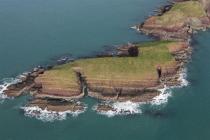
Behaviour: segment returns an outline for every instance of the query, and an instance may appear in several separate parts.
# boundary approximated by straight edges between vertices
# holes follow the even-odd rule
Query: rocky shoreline
[[[209,11],[210,5],[206,5],[207,1],[199,1],[179,0],[181,1],[176,1],[171,4],[165,6],[159,10],[157,15],[149,17],[145,22],[139,25],[135,26],[135,28],[145,34],[156,37],[160,40],[176,41],[173,45],[168,44],[167,48],[169,52],[173,57],[175,61],[172,65],[162,67],[162,73],[160,78],[140,80],[128,80],[108,81],[103,78],[99,79],[89,78],[80,65],[78,66],[74,66],[69,72],[73,73],[72,80],[68,81],[69,79],[60,79],[49,72],[54,70],[56,74],[60,75],[64,74],[60,72],[59,68],[54,69],[55,66],[41,67],[34,68],[31,72],[25,73],[18,77],[19,81],[8,86],[4,93],[9,97],[17,97],[26,94],[30,94],[34,97],[27,106],[29,107],[38,106],[39,108],[57,112],[70,110],[73,111],[80,111],[84,110],[85,106],[74,101],[87,96],[100,100],[111,101],[117,101],[150,102],[161,93],[159,90],[165,86],[171,87],[172,86],[176,86],[181,84],[180,75],[189,59],[192,50],[190,44],[190,40],[193,33],[198,30],[206,30],[210,25]],[[124,45],[117,48],[113,51],[100,54],[95,58],[134,58],[141,55],[141,49],[138,48],[136,44],[127,44],[129,45]],[[96,108],[96,110],[101,111],[114,110],[110,105],[101,105]],[[193,13],[193,15],[185,13],[186,6],[190,6],[190,8],[198,9],[197,13]],[[64,65],[67,63],[77,62],[77,60],[70,60],[66,58],[61,59],[58,64]],[[63,81],[65,82],[61,88],[60,86]],[[177,13],[177,8],[181,8],[178,11],[181,13]],[[66,85],[65,80],[69,84]],[[179,16],[173,16],[174,14]]]
[[[121,92],[120,94],[114,87],[103,87],[99,86],[96,81],[95,85],[88,80],[85,84],[85,88],[87,88],[88,92],[87,96],[100,100],[111,101],[117,101],[121,102],[125,101],[140,102],[148,102],[152,101],[154,97],[158,96],[160,93],[159,89],[163,88],[165,86],[171,86],[180,85],[179,76],[187,62],[189,55],[190,57],[191,50],[188,43],[180,42],[180,44],[176,46],[171,47],[169,50],[175,59],[177,63],[175,68],[173,67],[172,69],[168,68],[163,70],[163,75],[161,79],[157,81],[149,81],[149,84],[145,81],[139,83],[135,81],[129,86],[126,82],[123,86],[123,81],[118,88]],[[85,107],[81,104],[78,105],[75,101],[81,99],[85,96],[84,90],[84,86],[80,88],[78,94],[68,92],[68,96],[62,89],[56,91],[54,90],[43,90],[43,83],[38,80],[46,72],[54,67],[49,68],[37,67],[32,70],[32,72],[22,74],[19,78],[18,82],[9,86],[4,92],[8,97],[17,97],[26,94],[31,94],[34,98],[28,103],[27,107],[31,107],[36,106],[44,110],[46,108],[51,111],[61,112],[70,110],[73,111],[83,111]],[[101,104],[97,110],[100,111],[104,111],[111,107],[107,105],[102,107]],[[79,74],[78,79],[81,77],[86,77]],[[110,57],[109,55],[105,57]],[[78,72],[80,70],[75,70]]]
[[[147,35],[150,35],[162,40],[189,41],[187,40],[191,39],[192,34],[196,32],[198,30],[205,30],[210,27],[210,20],[209,15],[210,5],[206,4],[210,2],[207,0],[200,0],[196,1],[186,0],[175,0],[171,5],[167,5],[162,7],[159,14],[150,17],[140,24],[135,26],[135,29]],[[191,6],[196,6],[196,9],[191,9],[193,10],[191,11],[181,11],[184,13],[179,13],[177,12],[181,12],[177,10],[181,4],[183,4],[183,7],[187,5],[191,5],[190,6],[186,8],[193,8]],[[201,10],[199,14],[194,11],[194,14],[193,11],[194,10]],[[187,12],[192,12],[192,13],[185,13]],[[166,9],[168,10],[163,10]]]

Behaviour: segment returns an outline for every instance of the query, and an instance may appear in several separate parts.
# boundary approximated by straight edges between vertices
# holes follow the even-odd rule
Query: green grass
[[[157,78],[156,70],[156,66],[159,65],[169,65],[173,63],[174,62],[174,58],[172,56],[169,52],[167,46],[171,42],[162,41],[160,42],[153,42],[141,44],[139,44],[140,56],[138,57],[114,57],[96,58],[79,60],[73,63],[74,64],[69,64],[69,67],[75,66],[77,67],[81,67],[85,75],[88,79],[106,79],[115,80],[113,79],[120,80],[139,80],[152,79]]]
[[[64,88],[66,89],[71,88],[78,87],[77,81],[77,77],[76,77],[75,73],[71,67],[69,67],[69,64],[65,64],[63,65],[57,66],[52,69],[53,70],[46,71],[43,75],[39,77],[44,83],[45,81],[45,84],[43,84],[51,88]]]
[[[194,17],[201,17],[206,16],[206,14],[203,8],[202,9],[202,5],[197,1],[185,1],[187,2],[178,3],[173,6],[171,10],[171,12],[178,11],[179,11],[185,14],[185,16]]]
[[[205,11],[201,5],[198,1],[185,1],[187,2],[183,2],[177,3],[172,7],[170,11],[166,12],[164,15],[157,17],[157,22],[164,25],[168,25],[180,23],[186,20],[186,19],[191,17],[198,18],[206,16],[206,12]]]
[[[150,42],[139,44],[138,45],[140,52],[140,56],[136,57],[107,57],[101,58],[81,59],[76,61],[72,63],[66,64],[59,66],[57,66],[53,69],[48,71],[44,74],[44,78],[46,78],[48,82],[52,84],[53,87],[60,87],[67,88],[74,87],[71,85],[76,85],[77,78],[73,69],[75,67],[80,67],[85,76],[89,79],[106,80],[121,80],[126,81],[138,80],[138,81],[150,79],[157,79],[156,66],[159,65],[163,66],[168,65],[174,64],[175,61],[172,55],[170,54],[167,46],[175,42],[163,41],[158,41],[154,42]]]

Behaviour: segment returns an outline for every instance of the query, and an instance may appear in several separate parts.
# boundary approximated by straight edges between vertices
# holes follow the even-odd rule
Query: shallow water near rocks
[[[100,0],[91,0],[87,1],[81,0],[38,0],[34,1],[30,0],[0,0],[0,30],[0,79],[17,76],[20,73],[28,70],[37,65],[42,64],[50,63],[52,58],[66,54],[71,54],[75,56],[81,56],[91,54],[97,51],[101,51],[104,45],[110,45],[137,41],[150,40],[146,36],[138,34],[133,30],[129,28],[135,24],[141,22],[160,4],[164,4],[167,0],[108,0],[104,1]],[[210,135],[210,87],[209,89],[210,73],[209,57],[210,51],[210,31],[197,33],[193,38],[193,44],[194,52],[192,56],[192,60],[187,67],[187,79],[190,84],[186,87],[173,89],[171,97],[164,106],[146,106],[142,109],[142,113],[138,113],[134,115],[122,115],[111,117],[97,114],[92,108],[98,102],[89,98],[82,99],[88,106],[85,112],[76,117],[68,116],[63,121],[45,122],[29,117],[25,117],[23,112],[20,108],[26,104],[29,97],[23,97],[15,99],[6,99],[0,106],[0,139],[5,140],[44,140],[48,139],[53,140],[67,140],[65,139],[78,140],[96,139],[105,140],[115,140],[117,139],[126,140],[130,139],[135,140],[143,139],[148,140],[175,140],[179,139],[192,140],[196,140],[200,139],[205,140],[209,139]]]

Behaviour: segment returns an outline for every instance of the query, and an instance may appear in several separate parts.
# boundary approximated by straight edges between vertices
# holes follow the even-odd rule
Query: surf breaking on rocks
[[[113,117],[117,115],[126,115],[139,114],[143,113],[142,108],[144,104],[149,104],[158,106],[167,103],[169,98],[172,96],[172,89],[175,88],[180,88],[188,85],[190,83],[186,80],[187,74],[187,69],[185,68],[180,74],[179,81],[181,81],[181,85],[179,86],[174,86],[170,87],[164,86],[164,88],[159,90],[161,92],[158,96],[154,97],[152,101],[147,103],[143,102],[137,103],[129,101],[123,102],[115,102],[109,103],[111,102],[106,102],[106,104],[108,104],[114,109],[107,111],[97,111],[98,113],[109,117]],[[46,109],[42,109],[36,106],[32,107],[21,107],[21,108],[24,112],[25,116],[32,117],[45,122],[51,122],[57,120],[65,120],[69,114],[70,116],[76,117],[80,114],[86,111],[82,111],[78,110],[79,111],[66,111],[62,112],[50,111]],[[5,89],[7,91],[7,87],[15,83],[20,82],[20,79],[16,78],[6,78],[0,81],[0,98],[1,100],[9,98],[4,94]],[[94,108],[92,109],[96,111],[96,109],[99,104],[98,104],[93,107]]]
[[[43,109],[41,109],[41,108],[37,106],[30,107],[24,106],[26,107],[22,107],[20,108],[24,111],[24,115],[31,118],[35,118],[44,122],[52,122],[57,120],[59,121],[64,120],[68,117],[67,116],[71,115],[72,117],[76,117],[80,114],[85,112],[87,107],[82,111],[81,110],[71,111],[70,110],[61,112],[51,111],[47,110],[47,108]]]
[[[118,115],[125,115],[134,114],[138,114],[142,113],[141,109],[140,108],[142,104],[145,104],[143,103],[136,103],[129,101],[125,101],[127,102],[120,102],[108,103],[104,103],[107,104],[112,107],[112,110],[104,111],[99,111],[96,109],[99,104],[95,105],[93,108],[93,110],[97,111],[99,114],[109,116],[107,117],[112,117]]]
[[[20,80],[16,78],[5,78],[1,80],[0,81],[0,100],[6,99],[9,97],[3,93],[5,92],[3,91],[7,90],[7,88],[11,85],[19,82]]]
[[[177,88],[181,88],[187,86],[188,86],[189,83],[186,78],[187,78],[187,70],[186,68],[182,70],[182,71],[179,75],[179,80],[181,84],[178,86],[172,86],[170,87],[164,86],[164,88],[160,89],[159,88],[160,94],[152,99],[153,100],[147,103],[145,102],[133,102],[129,101],[123,102],[105,102],[101,104],[105,104],[111,107],[113,109],[106,111],[100,111],[96,109],[100,104],[95,105],[93,108],[93,110],[97,112],[99,114],[104,115],[108,117],[112,117],[122,115],[143,114],[141,113],[143,113],[142,109],[144,104],[149,104],[153,106],[157,106],[164,105],[168,103],[168,100],[171,96],[172,98],[172,89]]]

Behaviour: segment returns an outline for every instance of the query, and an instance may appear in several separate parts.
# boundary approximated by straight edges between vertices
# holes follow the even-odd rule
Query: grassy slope
[[[39,77],[44,84],[42,85],[49,87],[47,88],[57,89],[61,88],[70,89],[76,87],[78,87],[77,81],[77,77],[76,77],[75,73],[68,64],[64,64],[66,65],[57,66],[51,70],[45,72],[43,75]]]
[[[78,66],[82,68],[84,73],[87,78],[92,79],[106,79],[115,80],[113,79],[120,80],[138,80],[153,79],[157,77],[156,70],[156,65],[160,64],[161,65],[166,65],[170,64],[174,62],[174,60],[172,56],[169,52],[167,47],[165,46],[169,43],[167,42],[151,42],[153,43],[149,43],[139,44],[140,56],[138,57],[116,57],[96,58],[80,60],[79,60],[69,65],[69,67],[74,66]]]
[[[167,46],[173,42],[159,41],[161,42],[152,42],[141,44],[139,44],[140,56],[138,57],[112,57],[98,58],[84,59],[78,60],[72,63],[59,66],[57,66],[52,70],[47,71],[41,78],[45,80],[42,80],[47,83],[48,88],[65,88],[69,89],[74,88],[77,84],[77,79],[75,73],[72,69],[74,67],[80,67],[84,73],[87,79],[96,79],[100,80],[104,79],[111,80],[121,80],[125,81],[134,80],[138,80],[157,79],[156,69],[156,65],[160,64],[161,66],[173,64],[175,61],[171,54],[169,52]]]
[[[205,11],[202,7],[200,3],[197,1],[185,1],[187,2],[183,2],[177,3],[173,6],[171,10],[167,12],[163,15],[159,17],[157,17],[157,23],[161,24],[166,25],[174,24],[182,22],[187,19],[187,18],[192,17],[198,18],[206,16],[206,12]]]

